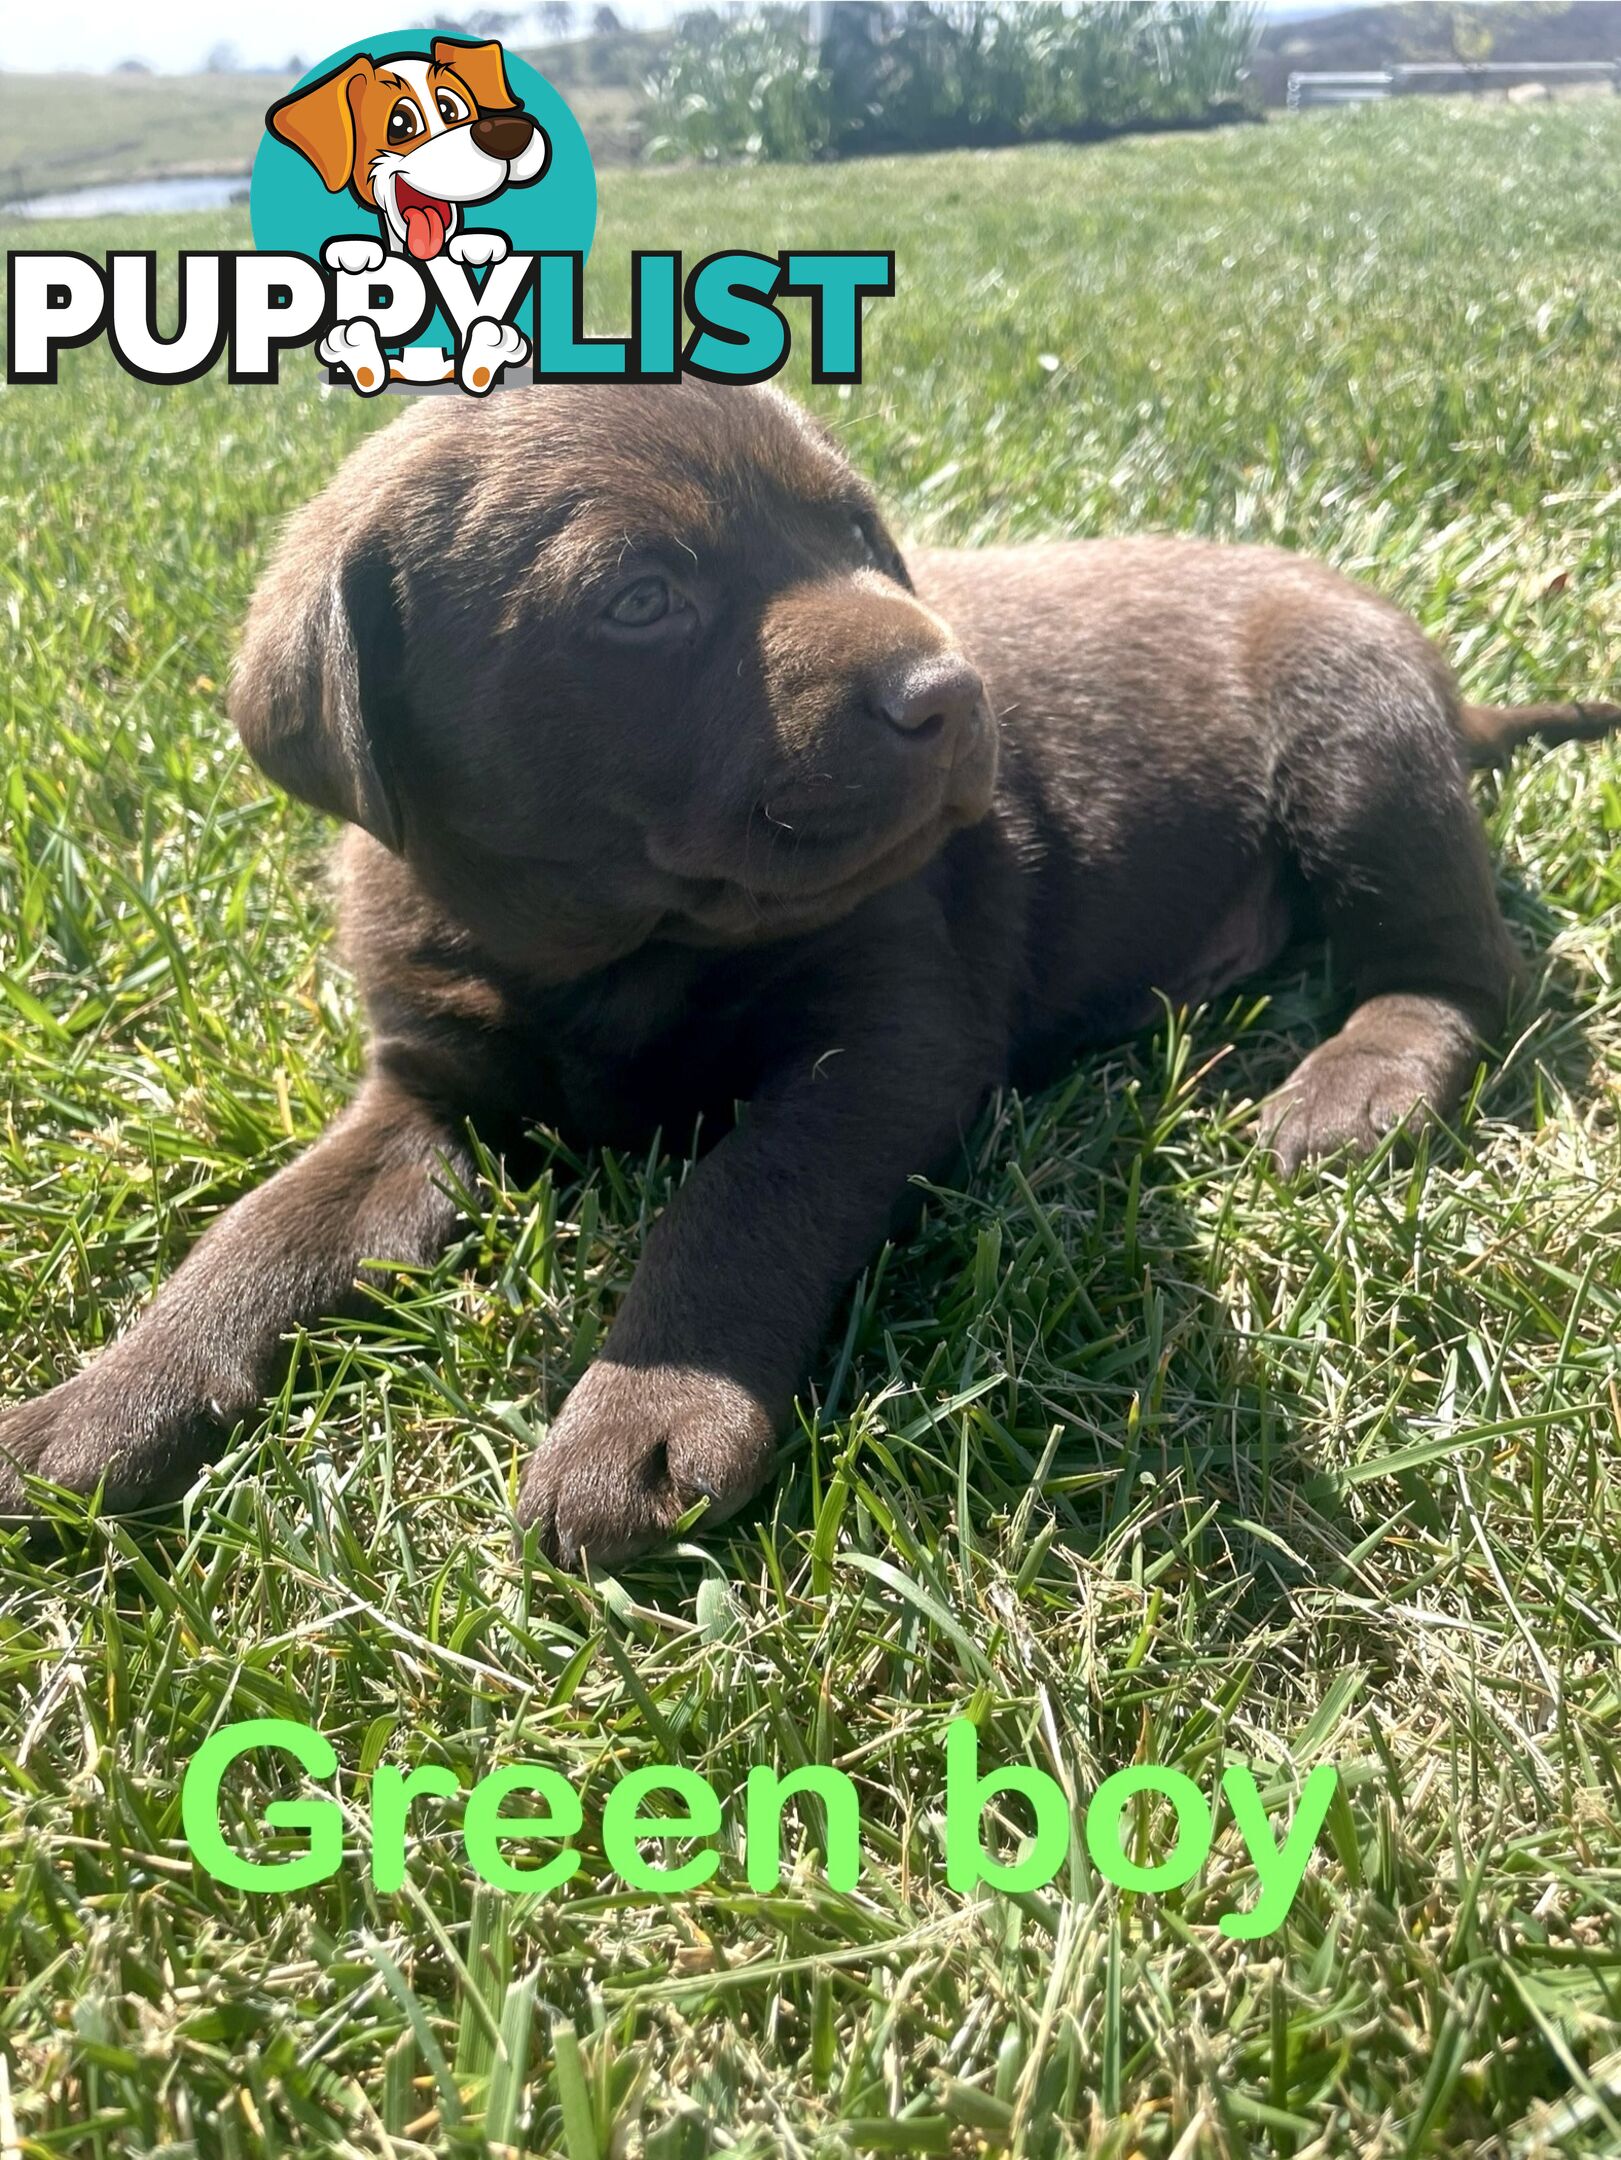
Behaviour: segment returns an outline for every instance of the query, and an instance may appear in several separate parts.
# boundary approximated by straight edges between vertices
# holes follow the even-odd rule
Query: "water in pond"
[[[244,174],[226,175],[180,175],[81,187],[4,204],[7,214],[26,218],[49,219],[216,209],[246,201],[249,182]]]

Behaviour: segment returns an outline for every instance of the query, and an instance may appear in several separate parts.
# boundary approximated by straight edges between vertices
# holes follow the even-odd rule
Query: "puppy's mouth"
[[[450,229],[453,213],[449,202],[426,194],[396,172],[394,176],[394,202],[409,254],[419,261],[430,261],[442,250]]]
[[[706,877],[649,849],[653,866],[681,878],[687,889],[681,907],[666,919],[665,934],[690,943],[745,942],[836,918],[871,893],[916,872],[954,830],[977,821],[989,807],[994,759],[967,784],[954,786],[887,827],[824,819],[786,831],[757,817],[753,824],[754,842],[730,874]]]
[[[674,942],[701,945],[749,944],[814,928],[843,916],[870,894],[919,870],[958,821],[938,811],[933,818],[891,837],[877,849],[830,851],[830,858],[815,868],[802,859],[793,878],[760,878],[753,873],[689,884],[680,907],[664,917],[661,933]]]
[[[989,809],[996,767],[995,737],[988,727],[977,732],[970,744],[931,786],[908,792],[912,798],[885,817],[853,805],[842,811],[821,805],[795,805],[781,797],[762,800],[752,820],[747,862],[741,881],[759,901],[813,899],[878,882],[893,864],[916,856],[960,827],[974,822]]]
[[[755,829],[760,838],[750,854],[748,888],[759,898],[818,896],[859,878],[942,820],[947,806],[939,800],[919,807],[893,824],[874,828],[870,821],[851,818],[797,819],[790,824],[772,816],[768,806]]]

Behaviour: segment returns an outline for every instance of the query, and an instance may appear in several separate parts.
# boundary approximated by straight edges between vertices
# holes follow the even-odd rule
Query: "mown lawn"
[[[712,1541],[588,1582],[519,1566],[507,1530],[517,1466],[597,1343],[679,1162],[570,1157],[520,1188],[492,1161],[467,1243],[358,1327],[309,1341],[286,1391],[158,1530],[85,1521],[55,1554],[0,1532],[0,2021],[9,2076],[0,2147],[31,2153],[639,2153],[1532,2154],[1621,2150],[1621,1145],[1620,752],[1565,749],[1483,786],[1509,908],[1540,985],[1469,1126],[1418,1155],[1280,1188],[1251,1155],[1244,1111],[1334,1013],[1334,985],[1317,958],[987,1115],[962,1178],[846,1301],[769,1499]],[[631,245],[895,245],[901,292],[871,315],[864,388],[811,392],[917,534],[972,538],[1165,526],[1299,543],[1371,578],[1447,639],[1475,696],[1614,693],[1621,647],[1620,107],[1496,111],[1420,105],[1216,136],[803,172],[608,178],[592,313],[611,322]],[[4,1392],[39,1389],[105,1340],[214,1213],[315,1134],[358,1070],[355,1004],[329,944],[319,821],[270,797],[229,741],[221,698],[234,632],[272,526],[380,415],[342,392],[144,389],[85,353],[0,404],[6,839],[0,854],[0,1247]],[[1048,1893],[965,1901],[944,1884],[941,1735],[966,1712],[988,1760],[1032,1760],[1084,1798],[1124,1763],[1174,1763],[1210,1792],[1227,1761],[1249,1761],[1280,1808],[1314,1762],[1337,1762],[1342,1792],[1285,1930],[1243,1945],[1215,1925],[1255,1891],[1230,1821],[1185,1891],[1123,1896],[1094,1875],[1081,1838]],[[679,1759],[731,1794],[753,1763],[844,1765],[861,1787],[866,1867],[853,1894],[826,1887],[809,1824],[774,1895],[747,1887],[729,1824],[714,1881],[662,1903],[628,1895],[601,1859],[601,1800],[624,1769]],[[180,1773],[215,1724],[253,1715],[304,1719],[331,1736],[356,1830],[341,1873],[297,1895],[247,1897],[199,1872],[180,1838]],[[449,1806],[425,1801],[405,1888],[376,1893],[356,1846],[372,1766],[430,1761],[472,1776],[525,1757],[567,1769],[585,1791],[584,1868],[552,1899],[475,1893]],[[240,225],[198,219],[140,244],[241,242]],[[233,1835],[262,1852],[255,1793],[237,1782]],[[59,229],[73,245],[133,244],[124,228]]]

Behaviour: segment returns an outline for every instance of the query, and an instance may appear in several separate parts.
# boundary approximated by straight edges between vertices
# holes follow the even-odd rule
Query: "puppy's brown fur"
[[[16,1506],[24,1468],[126,1506],[173,1489],[261,1396],[287,1332],[349,1303],[365,1262],[428,1262],[451,1235],[469,1117],[493,1138],[528,1121],[616,1144],[740,1119],[694,1171],[655,1230],[608,1339],[527,1471],[519,1510],[561,1555],[610,1560],[655,1539],[698,1497],[723,1516],[755,1492],[839,1290],[904,1213],[909,1178],[945,1161],[989,1089],[1045,1077],[1082,1045],[1113,1039],[1268,962],[1303,925],[1328,930],[1354,992],[1354,1011],[1263,1110],[1263,1132],[1285,1168],[1454,1102],[1503,1018],[1518,974],[1464,770],[1527,731],[1598,732],[1613,709],[1461,710],[1445,663],[1405,616],[1317,564],[1270,551],[1155,539],[900,556],[865,485],[823,433],[776,393],[684,387],[514,390],[487,405],[426,401],[362,447],[286,534],[249,617],[232,705],[247,746],[274,780],[353,825],[345,850],[344,932],[373,1031],[367,1081],[320,1145],[221,1218],[132,1331],[78,1376],[0,1422]]]

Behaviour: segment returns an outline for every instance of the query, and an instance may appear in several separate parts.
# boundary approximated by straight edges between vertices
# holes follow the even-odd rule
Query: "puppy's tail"
[[[1535,704],[1521,706],[1465,705],[1460,710],[1460,728],[1465,755],[1470,767],[1481,769],[1505,765],[1518,745],[1534,740],[1556,743],[1574,740],[1595,740],[1621,727],[1621,704],[1572,702]]]

